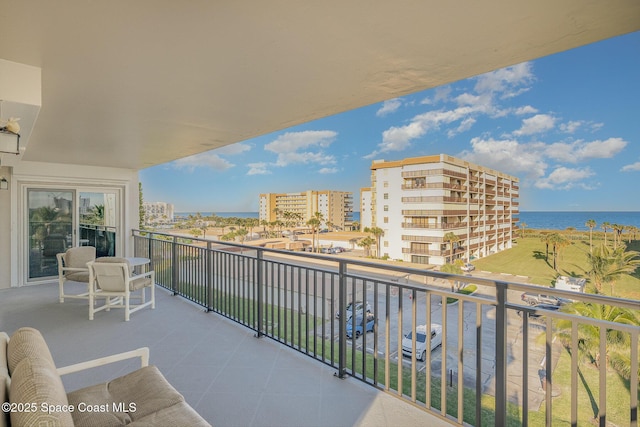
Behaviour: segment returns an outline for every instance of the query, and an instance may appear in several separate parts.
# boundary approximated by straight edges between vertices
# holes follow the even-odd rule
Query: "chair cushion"
[[[96,248],[89,246],[82,246],[68,249],[64,256],[65,267],[82,268],[86,268],[86,264],[91,261],[94,261],[96,256]]]
[[[12,374],[9,395],[11,403],[21,403],[27,405],[31,411],[15,411],[10,414],[11,424],[17,426],[57,426],[64,427],[73,425],[73,419],[69,410],[67,397],[60,377],[54,367],[44,359],[38,358],[25,358],[17,364]],[[42,410],[45,403],[45,408],[56,408],[52,411]]]
[[[89,281],[90,276],[88,270],[87,272],[81,271],[83,272],[69,272],[65,274],[65,278],[70,281],[83,282],[88,283]]]
[[[143,277],[134,280],[130,282],[130,291],[133,291],[141,289],[144,287],[148,287],[152,286],[151,279],[150,277]]]
[[[100,257],[95,260],[95,262],[100,263],[98,262],[107,263],[124,263],[129,264],[129,262],[126,258],[118,257]]]
[[[94,425],[98,426],[111,425],[115,423],[126,424],[141,419],[165,408],[184,402],[183,396],[174,389],[155,366],[148,366],[108,382],[88,387],[69,393],[68,398],[70,404],[75,405],[81,403],[89,405],[107,405],[109,412],[82,412],[76,411],[72,414],[75,425]],[[113,407],[113,403],[122,404],[124,409],[133,409],[130,404],[134,405],[135,409],[128,412],[120,411]],[[162,422],[161,425],[179,425],[171,422]]]
[[[34,359],[41,359],[47,362],[55,370],[55,364],[48,347],[43,337],[39,331],[33,328],[27,327],[21,328],[12,335],[7,346],[7,356],[9,372],[13,378],[15,368],[22,360],[27,358]]]

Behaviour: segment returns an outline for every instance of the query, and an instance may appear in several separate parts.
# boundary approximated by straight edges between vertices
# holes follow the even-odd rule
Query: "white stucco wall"
[[[0,288],[26,285],[26,259],[25,242],[27,213],[23,211],[26,205],[25,199],[28,188],[50,189],[68,189],[84,191],[94,189],[116,190],[120,195],[122,201],[118,214],[121,233],[118,237],[121,243],[118,247],[118,255],[129,256],[133,254],[131,229],[138,227],[138,202],[138,174],[136,170],[78,165],[57,164],[22,161],[12,168],[11,174],[6,173],[10,168],[3,168],[1,174],[10,181],[9,191],[2,191],[0,195],[0,259],[2,263],[0,273]]]

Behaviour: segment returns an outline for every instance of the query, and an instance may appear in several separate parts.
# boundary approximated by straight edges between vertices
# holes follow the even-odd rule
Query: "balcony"
[[[553,424],[561,419],[576,426],[580,413],[593,409],[578,407],[578,395],[583,392],[583,379],[578,380],[578,352],[566,348],[577,349],[585,325],[600,332],[600,350],[608,351],[607,337],[613,330],[630,341],[626,356],[631,362],[629,384],[638,384],[638,339],[640,328],[557,311],[549,311],[523,305],[521,292],[541,292],[540,287],[508,282],[502,277],[457,276],[439,272],[377,264],[335,256],[296,253],[151,233],[134,232],[135,255],[150,257],[160,288],[157,309],[134,313],[130,323],[123,322],[121,313],[111,311],[88,322],[85,302],[58,304],[55,284],[4,290],[0,299],[3,328],[11,331],[24,324],[40,328],[51,344],[54,359],[61,365],[142,345],[151,347],[151,361],[203,416],[215,425],[434,425],[438,423],[481,425]],[[605,362],[597,370],[601,383],[594,384],[600,425],[610,422],[608,408],[623,406],[627,425],[637,421],[638,394],[607,395],[607,367]],[[424,352],[424,361],[402,357],[402,336],[422,323],[441,323],[444,342],[432,352]],[[335,318],[334,313],[354,299],[370,302],[375,319],[374,331],[346,339],[346,317]],[[591,303],[637,309],[639,302],[544,288],[544,293]],[[470,282],[479,287],[472,295],[453,293],[450,287]],[[559,322],[569,323],[569,338],[558,339]],[[84,378],[72,378],[64,384],[70,389],[82,387]],[[126,366],[96,373],[109,376],[119,375]],[[569,377],[555,376],[560,364],[570,373]],[[412,340],[410,347],[414,354],[418,344]],[[557,409],[556,400],[563,398],[565,402]]]

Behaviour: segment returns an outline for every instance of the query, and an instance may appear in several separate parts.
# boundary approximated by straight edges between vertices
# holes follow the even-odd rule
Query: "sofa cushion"
[[[14,367],[11,378],[9,397],[11,402],[25,405],[23,410],[11,412],[10,417],[12,426],[57,426],[64,427],[73,425],[73,419],[69,410],[67,397],[61,380],[54,366],[45,359],[37,358],[25,358]]]
[[[69,403],[75,406],[81,404],[107,408],[110,412],[73,412],[73,420],[76,425],[100,425],[127,424],[184,401],[183,396],[174,389],[155,366],[148,366],[108,382],[88,387],[69,393],[68,397]],[[174,425],[171,423],[162,423],[166,425]],[[116,405],[121,405],[120,409]]]
[[[48,347],[44,339],[39,331],[33,328],[22,327],[12,335],[7,346],[7,354],[9,374],[12,376],[17,364],[25,358],[41,359],[49,363],[55,371],[55,364]]]
[[[7,363],[7,349],[9,337],[5,332],[0,332],[0,403],[8,402],[9,373]],[[9,424],[9,413],[2,411],[0,414],[0,427],[7,427]]]
[[[188,427],[205,427],[211,425],[205,420],[191,407],[185,402],[181,402],[165,408],[146,416],[136,420],[128,425],[133,427],[154,426],[163,426]]]

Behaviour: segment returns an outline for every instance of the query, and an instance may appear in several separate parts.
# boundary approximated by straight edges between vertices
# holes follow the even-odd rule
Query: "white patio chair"
[[[59,286],[59,300],[62,304],[65,298],[89,299],[89,291],[88,286],[90,278],[87,263],[95,260],[96,256],[96,248],[89,246],[83,246],[70,248],[65,252],[56,254],[58,264]],[[68,281],[87,283],[87,291],[80,294],[65,294],[64,289],[64,284]]]
[[[104,310],[108,311],[112,308],[125,308],[125,321],[129,321],[130,314],[148,306],[155,310],[155,271],[150,271],[142,274],[132,275],[132,269],[127,259],[114,257],[104,257],[88,264],[90,276],[89,297],[89,319],[93,320],[95,313]],[[96,307],[96,298],[105,298],[105,304]],[[146,302],[145,288],[150,288],[150,299]],[[140,298],[140,304],[131,304],[131,298]]]

